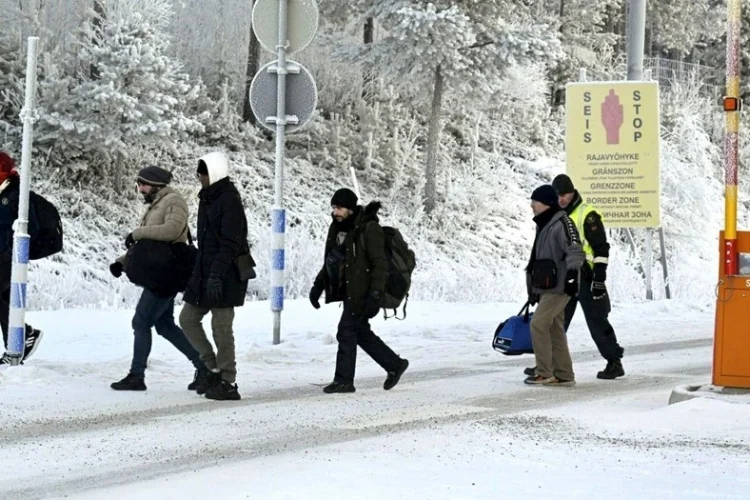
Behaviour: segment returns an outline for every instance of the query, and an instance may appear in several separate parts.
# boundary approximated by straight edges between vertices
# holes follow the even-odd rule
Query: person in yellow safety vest
[[[560,174],[551,182],[559,196],[559,204],[566,212],[575,225],[581,237],[583,249],[586,255],[586,261],[581,269],[580,287],[579,294],[568,302],[565,313],[564,328],[567,332],[579,302],[583,311],[590,333],[602,357],[608,361],[605,369],[597,373],[597,378],[609,380],[624,376],[622,361],[624,350],[619,344],[614,329],[607,318],[611,310],[611,305],[606,286],[606,275],[610,247],[608,243],[605,228],[600,215],[593,206],[585,203],[575,188],[571,179],[566,174]],[[534,370],[527,368],[525,373]]]

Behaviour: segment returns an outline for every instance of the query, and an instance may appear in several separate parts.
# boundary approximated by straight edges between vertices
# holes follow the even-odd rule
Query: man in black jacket
[[[229,165],[226,155],[216,152],[205,156],[198,161],[197,174],[202,186],[199,196],[198,223],[198,254],[193,274],[188,283],[184,296],[185,304],[180,316],[180,323],[193,346],[197,349],[209,373],[205,380],[198,381],[196,392],[205,392],[207,398],[217,400],[240,400],[236,382],[235,345],[233,331],[234,309],[244,304],[248,283],[240,278],[237,257],[249,253],[247,238],[247,223],[240,194],[228,177]],[[215,353],[202,326],[202,320],[210,311],[212,318],[212,332],[217,348]]]
[[[12,158],[4,152],[0,152],[0,324],[3,336],[3,347],[7,346],[8,336],[12,258],[12,250],[14,234],[13,225],[18,217],[20,183],[18,171]],[[25,344],[22,360],[28,359],[36,350],[42,337],[42,332],[26,324],[25,331]],[[39,222],[33,204],[29,204],[28,233],[33,240],[39,229]],[[4,354],[0,359],[0,364],[10,364],[10,358]]]
[[[333,212],[325,248],[324,264],[315,281],[309,296],[311,303],[317,310],[320,306],[319,300],[325,290],[327,303],[343,301],[343,312],[338,328],[337,339],[339,343],[334,381],[323,389],[325,393],[355,393],[354,380],[358,345],[388,373],[383,388],[388,391],[396,385],[409,365],[408,360],[399,357],[371,330],[369,320],[378,314],[385,291],[387,275],[387,261],[385,253],[385,238],[377,216],[381,203],[374,202],[363,208],[357,204],[358,198],[354,192],[346,188],[336,191],[331,201]]]

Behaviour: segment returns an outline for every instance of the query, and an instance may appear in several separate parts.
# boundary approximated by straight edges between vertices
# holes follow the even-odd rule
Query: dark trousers
[[[599,300],[594,300],[591,293],[591,281],[581,278],[579,296],[570,300],[566,306],[564,328],[566,333],[575,313],[577,304],[580,302],[589,331],[602,357],[608,361],[623,358],[624,349],[618,343],[615,332],[608,319],[611,308],[609,293]]]
[[[355,374],[357,351],[357,346],[361,347],[367,354],[387,372],[393,372],[400,368],[401,358],[393,351],[376,335],[372,332],[368,319],[353,314],[348,302],[344,302],[344,309],[337,331],[338,349],[334,382],[353,383]]]
[[[11,269],[12,263],[8,260],[9,254],[0,257],[0,327],[2,331],[3,339],[3,348],[7,348],[10,302]],[[26,326],[26,334],[28,335],[32,328],[28,323]]]
[[[191,361],[196,369],[203,367],[198,353],[192,346],[183,332],[174,322],[174,296],[164,297],[159,297],[149,290],[144,289],[137,306],[132,322],[132,326],[134,333],[134,339],[133,358],[130,373],[138,375],[144,374],[152,345],[152,335],[151,328],[154,327],[159,334],[171,343]]]

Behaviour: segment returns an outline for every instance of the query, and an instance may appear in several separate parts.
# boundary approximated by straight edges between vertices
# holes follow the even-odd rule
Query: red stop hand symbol
[[[620,129],[623,123],[623,107],[619,102],[619,98],[615,93],[614,89],[611,89],[601,106],[602,122],[606,131],[607,141],[607,145],[619,144],[620,140]]]

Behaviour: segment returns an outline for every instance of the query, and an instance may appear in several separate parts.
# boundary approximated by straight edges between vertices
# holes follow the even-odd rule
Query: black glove
[[[540,295],[535,293],[533,293],[528,296],[528,302],[530,306],[534,306],[539,303],[540,299]]]
[[[593,266],[593,280],[591,281],[598,282],[606,282],[607,264],[603,263],[595,263]]]
[[[119,278],[122,274],[123,270],[123,264],[120,262],[115,262],[111,264],[110,264],[109,268],[110,272],[115,278]]]
[[[578,271],[572,269],[567,271],[564,284],[564,293],[570,297],[574,297],[578,294],[579,288],[578,275]]]
[[[591,285],[591,292],[593,300],[599,300],[605,297],[607,294],[606,286],[604,282],[597,281],[593,281]]]
[[[309,298],[310,302],[315,309],[320,309],[320,304],[319,300],[322,295],[323,290],[320,286],[314,285],[311,289],[309,293]]]
[[[125,245],[128,250],[129,248],[135,244],[135,241],[131,232],[126,236],[125,241]]]
[[[217,275],[212,274],[207,281],[206,286],[206,297],[210,302],[214,303],[218,302],[221,298],[223,291],[223,281],[221,277]]]
[[[369,319],[374,318],[379,312],[382,304],[380,292],[376,290],[372,290],[369,294],[365,302],[365,316]]]

